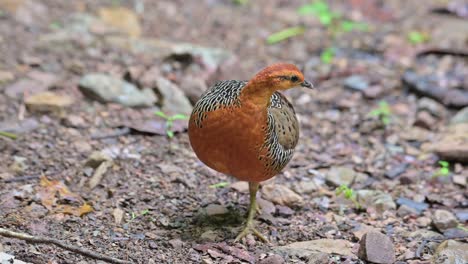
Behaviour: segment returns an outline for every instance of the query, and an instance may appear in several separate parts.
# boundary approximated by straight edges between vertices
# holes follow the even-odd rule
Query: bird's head
[[[312,84],[304,79],[304,75],[295,65],[287,63],[279,63],[268,66],[256,74],[252,80],[254,82],[261,86],[265,89],[271,89],[273,92],[279,90],[286,90],[295,87],[300,86],[308,88],[314,88]]]

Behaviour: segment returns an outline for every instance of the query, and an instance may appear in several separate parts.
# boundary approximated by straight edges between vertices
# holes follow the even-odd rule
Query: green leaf
[[[157,111],[156,113],[155,111],[155,115],[159,116],[165,119],[168,119],[168,117],[165,113],[161,111]]]
[[[322,52],[320,58],[321,56],[321,61],[326,64],[330,64],[333,60],[334,58],[335,52],[334,48],[327,48]]]
[[[442,161],[437,162],[439,163],[441,167],[448,168],[449,166],[449,162],[441,160]]]
[[[413,44],[418,44],[426,42],[428,40],[427,35],[426,37],[423,33],[416,31],[412,31],[408,33],[407,37],[410,43]]]
[[[323,14],[319,14],[319,19],[320,23],[326,26],[330,25],[333,19],[333,17],[331,13],[321,13]]]
[[[134,220],[137,216],[135,212],[132,212],[131,215],[131,220]]]
[[[2,131],[0,131],[0,136],[6,137],[12,139],[17,139],[18,136],[16,134],[8,132]]]
[[[49,28],[55,30],[57,30],[61,28],[62,27],[60,23],[58,22],[51,22],[53,23],[49,24]]]
[[[248,4],[249,2],[249,0],[233,0],[232,2],[235,4],[242,6]]]
[[[357,30],[366,31],[367,29],[367,24],[365,23],[359,23],[347,20],[345,20],[341,22],[340,26],[342,31],[347,32],[354,31],[352,30]]]
[[[227,182],[219,182],[221,183],[217,183],[209,186],[211,188],[223,188],[229,185],[229,183]]]
[[[390,124],[390,118],[387,116],[383,116],[382,115],[381,120],[384,125],[386,125]]]
[[[441,167],[439,171],[442,176],[446,176],[446,175],[450,174],[450,172],[449,168],[445,167],[442,168]]]
[[[174,120],[183,120],[188,119],[188,116],[181,114],[178,114],[171,116],[169,119],[173,121]]]
[[[315,2],[301,6],[298,10],[298,13],[302,15],[314,14],[318,14],[317,15],[322,13],[329,12],[329,8],[328,4],[324,1],[315,1]]]
[[[140,215],[144,216],[145,215],[149,213],[149,209],[144,209],[146,210],[141,211]]]
[[[345,193],[345,198],[348,199],[352,198],[354,195],[354,191],[351,189],[347,189],[346,191],[345,189],[344,195]]]
[[[291,27],[272,34],[266,40],[268,44],[275,44],[295,36],[303,34],[305,30],[304,27],[298,26],[296,27]]]
[[[166,132],[168,137],[171,138],[175,137],[174,136],[174,132],[171,130],[167,130]]]

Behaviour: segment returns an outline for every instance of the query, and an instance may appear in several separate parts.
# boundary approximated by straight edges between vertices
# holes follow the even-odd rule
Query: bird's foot
[[[251,233],[257,237],[265,243],[269,243],[268,239],[266,238],[254,227],[253,222],[253,221],[249,222],[248,222],[244,228],[239,234],[234,241],[234,243],[238,242],[243,238],[249,234]]]

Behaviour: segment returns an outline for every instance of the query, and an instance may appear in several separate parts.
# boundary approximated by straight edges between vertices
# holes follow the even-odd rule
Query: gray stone
[[[406,163],[402,163],[400,164],[399,164],[390,168],[385,174],[386,177],[392,179],[400,175],[405,172],[408,167],[408,164]]]
[[[398,208],[397,213],[397,215],[401,217],[403,217],[411,215],[417,215],[421,214],[415,209],[406,205],[402,205]]]
[[[442,232],[448,229],[457,227],[458,226],[458,222],[456,217],[450,212],[446,210],[442,210],[440,209],[435,211],[432,217],[432,220],[434,225],[438,230]]]
[[[446,110],[444,106],[438,102],[432,99],[425,97],[424,97],[419,100],[418,101],[417,106],[419,111],[427,111],[431,114],[437,117],[441,117],[445,116],[446,112]]]
[[[432,259],[432,263],[437,264],[463,264],[468,263],[468,244],[466,243],[458,242],[454,240],[448,240],[443,242],[438,246]]]
[[[454,183],[459,185],[462,186],[466,186],[467,184],[468,177],[465,175],[454,175],[453,177],[453,181]]]
[[[294,191],[301,194],[309,194],[314,192],[318,190],[319,189],[319,185],[314,181],[302,181],[294,183],[293,188]]]
[[[363,236],[360,242],[360,246],[358,254],[360,258],[370,262],[376,263],[387,264],[394,263],[396,259],[395,256],[395,250],[391,240],[389,237],[379,232],[369,232]]]
[[[408,234],[408,238],[410,238],[416,240],[424,240],[439,239],[443,239],[444,236],[443,235],[433,231],[425,229],[419,229],[415,231]]]
[[[345,87],[349,89],[360,91],[366,90],[369,86],[368,80],[366,80],[366,78],[360,75],[354,75],[345,79],[344,84]]]
[[[97,73],[91,73],[93,74],[88,74],[81,78],[79,83],[79,87],[83,94],[92,99],[97,100],[103,103],[109,103],[109,102],[121,104],[130,107],[146,107],[153,106],[156,101],[156,95],[149,89],[143,91],[139,90],[135,85],[120,79],[105,74]]]
[[[275,184],[269,184],[262,187],[262,191],[264,199],[268,200],[276,204],[290,206],[290,207],[294,206],[298,206],[303,204],[303,198],[293,191],[287,187],[283,185]]]
[[[349,242],[345,240],[339,239],[320,239],[308,241],[296,242],[283,246],[275,247],[274,250],[281,253],[296,256],[300,258],[309,258],[317,253],[336,254],[344,256],[354,256],[351,250],[351,246]]]
[[[228,213],[228,212],[227,208],[221,205],[215,204],[210,204],[205,208],[207,215],[211,216],[218,215],[222,215]]]
[[[460,210],[455,213],[457,217],[461,222],[465,222],[468,221],[468,209],[464,209],[466,210]]]
[[[468,144],[465,143],[468,141],[468,123],[458,123],[460,124],[451,125],[433,140],[434,143],[430,144],[426,146],[422,146],[423,151],[432,151],[436,153],[440,158],[445,160],[452,161],[468,162]]]
[[[176,114],[183,114],[190,115],[192,111],[192,106],[190,102],[182,90],[179,89],[179,87],[167,79],[159,76],[156,80],[156,88],[161,96],[161,101],[162,99],[161,106],[163,111],[166,112]]]
[[[216,231],[212,230],[208,230],[201,234],[200,239],[203,241],[210,242],[214,242],[219,239],[219,235]]]
[[[468,123],[468,107],[466,107],[460,110],[451,118],[450,123],[451,124]]]
[[[346,186],[348,186],[352,184],[356,176],[356,172],[352,169],[347,167],[332,167],[328,172],[326,175],[326,181],[330,184],[334,186],[348,185]]]
[[[401,206],[406,206],[410,208],[411,208],[417,212],[417,214],[421,214],[424,210],[427,210],[429,206],[427,203],[419,202],[414,201],[407,198],[401,197],[397,199],[396,203]]]
[[[281,264],[285,263],[285,260],[280,256],[276,254],[272,255],[271,255],[259,261],[258,264]]]
[[[375,209],[378,213],[382,213],[388,210],[396,210],[396,205],[392,198],[390,194],[379,191],[369,190],[363,189],[365,190],[360,190],[356,191],[356,195],[358,203],[365,209],[370,207]]]

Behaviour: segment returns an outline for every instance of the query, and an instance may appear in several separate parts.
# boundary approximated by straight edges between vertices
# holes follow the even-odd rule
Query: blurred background
[[[276,0],[199,0],[195,1],[105,0],[0,0],[0,226],[80,243],[87,247],[138,263],[207,263],[254,262],[269,258],[302,263],[312,258],[311,254],[282,248],[298,241],[333,239],[342,251],[324,253],[318,263],[330,261],[370,261],[365,253],[358,254],[357,245],[365,232],[376,229],[392,240],[394,251],[389,258],[381,251],[382,261],[408,263],[457,263],[439,260],[450,251],[463,263],[467,258],[466,241],[468,156],[468,8],[466,1],[448,0],[407,1],[399,0],[296,1]],[[282,61],[295,63],[318,89],[313,91],[298,89],[287,91],[301,122],[301,138],[294,158],[286,170],[262,189],[260,228],[272,238],[270,248],[253,242],[234,251],[221,243],[235,234],[248,200],[244,184],[205,168],[191,151],[186,132],[187,118],[200,95],[217,80],[230,79],[248,80],[266,65]],[[45,245],[27,247],[17,240],[1,238],[0,250],[32,263],[59,263],[84,261],[83,257]],[[432,237],[440,240],[424,244],[407,241]],[[74,193],[70,196],[63,195],[68,188]]]

